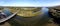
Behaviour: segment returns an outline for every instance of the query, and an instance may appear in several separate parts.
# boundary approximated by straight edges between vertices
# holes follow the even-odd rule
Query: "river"
[[[40,26],[45,23],[48,22],[49,18],[50,20],[48,12],[48,8],[42,8],[41,12],[43,12],[43,14],[38,16],[34,17],[25,18],[18,15],[15,15],[14,17],[7,21],[9,23],[13,26]],[[7,16],[11,15],[11,13],[9,9],[7,8],[2,11],[6,14],[7,14]]]

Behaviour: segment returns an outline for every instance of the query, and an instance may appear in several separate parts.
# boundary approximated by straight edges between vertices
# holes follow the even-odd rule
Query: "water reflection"
[[[4,8],[3,11],[6,15],[7,13],[7,16],[11,15],[11,13],[9,9],[10,8]]]

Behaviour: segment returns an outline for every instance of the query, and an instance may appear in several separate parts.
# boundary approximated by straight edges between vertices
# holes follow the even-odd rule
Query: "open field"
[[[13,13],[18,10],[20,10],[17,14],[17,15],[27,17],[36,16],[42,13],[40,10],[42,9],[36,9],[34,8],[30,9],[24,8],[26,9],[22,8],[24,9],[18,8],[20,9],[13,8],[9,10]]]

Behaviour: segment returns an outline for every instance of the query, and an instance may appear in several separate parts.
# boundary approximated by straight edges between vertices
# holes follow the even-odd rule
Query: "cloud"
[[[43,6],[53,6],[60,5],[60,0],[10,0],[12,1],[8,0],[4,0],[0,1],[0,6],[35,6],[33,7],[37,6],[35,7],[40,6],[38,7]]]

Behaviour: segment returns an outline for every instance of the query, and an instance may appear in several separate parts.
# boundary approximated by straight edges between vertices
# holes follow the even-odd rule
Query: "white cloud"
[[[43,3],[36,1],[38,2],[14,2],[6,3],[3,1],[1,1],[0,4],[0,6],[32,6],[36,7],[47,6],[53,6],[60,5],[60,2],[53,2],[47,3]]]

